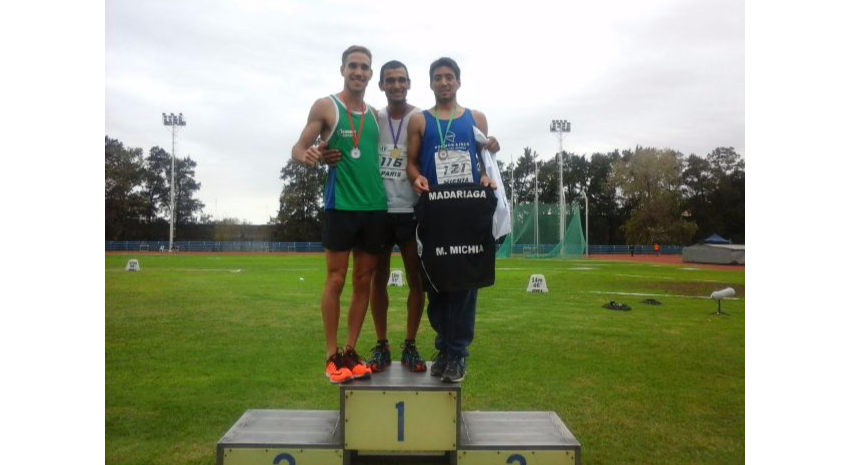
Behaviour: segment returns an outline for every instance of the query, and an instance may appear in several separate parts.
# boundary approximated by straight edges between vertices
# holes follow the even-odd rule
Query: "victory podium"
[[[347,465],[385,463],[475,465],[479,464],[540,465],[579,465],[581,461],[581,445],[555,412],[462,412],[461,407],[461,384],[446,384],[426,373],[412,373],[395,360],[384,372],[375,374],[369,380],[355,381],[340,385],[340,411],[268,410],[248,410],[217,443],[217,465]]]

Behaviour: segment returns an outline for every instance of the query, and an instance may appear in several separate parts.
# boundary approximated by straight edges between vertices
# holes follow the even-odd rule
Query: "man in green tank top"
[[[363,46],[351,46],[343,53],[340,71],[344,79],[344,88],[340,93],[318,99],[311,108],[306,126],[292,150],[292,159],[311,167],[325,161],[330,166],[324,193],[326,215],[322,233],[327,265],[327,276],[322,299],[322,310],[326,343],[326,375],[332,383],[343,383],[355,379],[371,377],[371,371],[355,349],[368,307],[371,278],[377,262],[377,255],[385,241],[383,226],[387,208],[386,194],[380,174],[378,150],[379,133],[375,110],[364,102],[365,90],[372,75],[370,51]],[[349,260],[352,250],[354,258],[353,289],[345,350],[340,349],[337,339],[340,311],[340,296],[345,283]],[[314,144],[319,136],[322,142]]]

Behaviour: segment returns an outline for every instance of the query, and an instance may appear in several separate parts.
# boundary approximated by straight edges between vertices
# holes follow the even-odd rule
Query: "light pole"
[[[585,257],[589,259],[589,215],[588,200],[588,196],[586,190],[583,193],[585,201]]]
[[[565,246],[564,242],[565,226],[565,202],[563,188],[563,134],[570,131],[571,123],[565,120],[552,120],[550,126],[550,132],[557,133],[559,142],[558,159],[559,163],[559,212],[560,216],[559,221],[559,238],[561,247],[560,256],[565,258]]]
[[[169,252],[173,252],[174,227],[175,215],[175,158],[176,160],[175,146],[176,134],[178,127],[187,125],[182,113],[179,113],[178,115],[162,113],[163,123],[166,126],[171,126],[172,136],[172,154],[170,205],[170,222],[169,245]]]
[[[534,215],[535,251],[535,259],[539,254],[539,237],[538,214],[538,163],[535,159],[534,163],[535,167],[535,182]]]
[[[510,182],[511,192],[511,211],[514,211],[516,207],[515,194],[514,175],[514,171],[517,167],[514,165],[512,155],[511,157],[511,162],[510,166],[512,167],[510,172],[511,176]]]
[[[511,155],[511,164],[509,165],[511,168],[510,172],[511,176],[510,182],[511,194],[511,211],[515,216],[516,208],[516,188],[514,182],[514,172],[516,168],[513,161],[513,157]],[[508,237],[510,238],[509,251],[508,256],[509,258],[513,256],[513,246],[515,242],[515,235],[513,234],[514,228],[514,222],[511,218],[511,232]]]

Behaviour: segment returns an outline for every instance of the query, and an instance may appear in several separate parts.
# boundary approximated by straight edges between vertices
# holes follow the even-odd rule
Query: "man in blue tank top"
[[[387,97],[387,106],[378,112],[380,135],[379,153],[381,160],[381,172],[387,196],[386,235],[390,239],[379,255],[377,267],[372,279],[371,298],[371,311],[378,340],[367,363],[374,374],[382,371],[391,364],[392,359],[388,334],[388,325],[390,265],[394,245],[398,245],[403,262],[408,284],[406,337],[400,359],[403,366],[414,372],[423,372],[427,370],[425,362],[419,354],[415,341],[425,304],[425,291],[422,284],[416,238],[417,219],[413,209],[419,198],[407,177],[407,126],[410,118],[423,111],[406,101],[411,84],[406,65],[399,61],[392,60],[381,66],[379,86]],[[498,143],[492,136],[493,142],[488,144],[494,154],[498,149]]]
[[[420,194],[429,192],[429,187],[449,183],[479,183],[492,189],[496,189],[496,183],[488,178],[484,172],[479,155],[481,148],[494,149],[495,141],[491,139],[486,146],[479,146],[474,137],[473,127],[477,127],[486,135],[488,131],[487,120],[483,113],[460,106],[457,101],[457,92],[461,85],[459,65],[451,58],[441,58],[432,63],[430,70],[430,86],[434,93],[436,102],[435,107],[411,117],[408,127],[408,163],[407,172],[415,191]],[[459,291],[439,292],[429,290],[427,311],[430,322],[437,334],[435,344],[439,353],[431,368],[431,375],[439,377],[445,382],[461,382],[466,375],[466,358],[469,354],[468,348],[473,341],[477,300],[477,288]]]

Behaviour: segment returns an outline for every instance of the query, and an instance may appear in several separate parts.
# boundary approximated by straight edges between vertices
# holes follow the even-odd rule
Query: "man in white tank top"
[[[380,138],[379,143],[380,169],[387,195],[386,237],[390,238],[383,251],[379,254],[376,270],[373,276],[371,294],[371,310],[378,340],[367,363],[374,372],[381,372],[392,362],[387,332],[387,317],[389,298],[387,289],[390,272],[390,263],[393,246],[398,245],[402,256],[408,285],[406,337],[401,356],[402,365],[414,372],[426,372],[426,365],[416,347],[415,340],[424,310],[425,296],[421,281],[415,237],[416,220],[412,209],[418,199],[407,177],[407,123],[412,115],[422,111],[406,101],[407,93],[410,88],[410,81],[406,66],[399,61],[390,61],[381,67],[379,87],[386,94],[388,106],[378,112]]]

